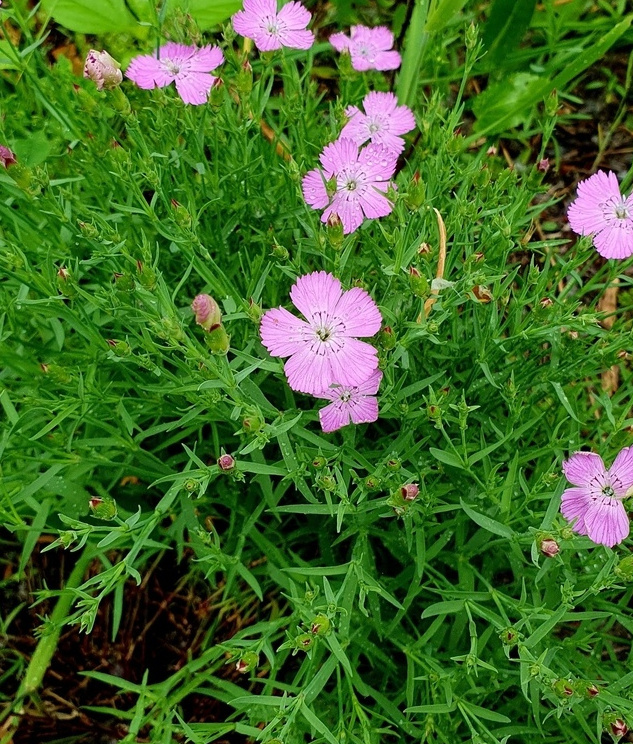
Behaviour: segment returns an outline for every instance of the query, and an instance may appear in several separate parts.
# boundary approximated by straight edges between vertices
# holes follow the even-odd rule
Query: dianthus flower
[[[603,462],[599,455],[589,452],[576,452],[568,460],[563,462],[563,470],[568,481],[576,487],[567,489],[562,493],[561,512],[565,519],[572,522],[572,528],[579,534],[588,536],[593,542],[611,547],[625,539],[629,533],[629,518],[622,502],[633,485],[633,446],[620,451],[610,469],[606,470]]]
[[[298,318],[282,307],[268,310],[262,318],[260,330],[262,342],[272,356],[289,357],[283,366],[289,385],[293,390],[318,396],[335,384],[351,387],[356,387],[368,381],[378,364],[376,348],[357,338],[373,336],[381,327],[381,314],[375,302],[364,289],[358,288],[343,291],[339,280],[324,270],[299,277],[291,289],[290,299],[307,320]]]
[[[232,19],[234,29],[236,33],[253,40],[257,48],[261,51],[271,51],[286,47],[305,50],[310,48],[314,42],[314,34],[306,28],[311,19],[311,13],[299,2],[290,2],[285,5],[277,12],[277,0],[244,0],[243,9],[235,14]]]
[[[376,368],[367,381],[357,386],[347,386],[334,384],[315,397],[333,401],[319,411],[319,417],[322,429],[326,434],[339,429],[351,423],[355,424],[370,423],[377,420],[379,411],[376,395],[383,376],[382,372]]]
[[[320,156],[321,168],[313,169],[304,176],[302,185],[304,197],[307,203],[315,209],[326,208],[321,218],[322,222],[327,222],[329,215],[336,214],[340,218],[345,234],[351,233],[361,225],[363,217],[376,218],[388,215],[394,207],[384,194],[391,184],[390,180],[396,169],[397,155],[382,145],[369,144],[359,152],[358,145],[349,139],[339,139],[325,147]],[[335,178],[331,185],[327,182]]]
[[[599,171],[589,178],[579,183],[577,199],[570,205],[568,212],[569,223],[573,231],[580,235],[592,235],[594,244],[599,254],[606,258],[626,258],[633,255],[633,193],[625,199],[621,194],[617,178],[613,172]]]
[[[174,81],[179,95],[185,103],[197,105],[206,103],[209,93],[217,78],[209,73],[223,63],[224,59],[221,49],[216,46],[205,46],[201,48],[170,42],[159,48],[158,56],[144,55],[134,58],[126,72],[126,76],[135,82],[140,88],[147,89],[169,86]]]
[[[349,51],[353,68],[358,71],[366,71],[370,69],[374,69],[383,71],[388,70],[399,69],[401,62],[401,56],[397,51],[393,51],[394,37],[392,32],[387,28],[382,26],[371,28],[360,25],[355,25],[351,27],[349,38],[343,33],[336,33],[330,36],[329,41],[336,50],[340,52]]]
[[[364,114],[358,107],[350,106],[345,110],[349,120],[342,130],[340,137],[350,139],[360,146],[368,140],[374,143],[383,145],[395,153],[400,154],[406,145],[400,136],[414,129],[416,125],[414,115],[407,106],[399,106],[396,96],[392,93],[382,92],[369,92],[363,100]]]

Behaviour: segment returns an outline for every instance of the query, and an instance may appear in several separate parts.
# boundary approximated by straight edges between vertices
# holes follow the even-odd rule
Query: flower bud
[[[92,79],[98,90],[109,89],[115,88],[121,83],[123,78],[119,63],[115,60],[105,51],[90,50],[86,58],[83,72],[84,78]]]
[[[465,45],[468,51],[474,49],[477,44],[478,38],[478,28],[472,21],[466,31],[465,38]]]
[[[248,306],[247,313],[250,319],[256,323],[259,323],[263,314],[261,306],[257,303],[250,297]]]
[[[512,627],[508,627],[499,633],[499,636],[503,644],[507,646],[512,646],[516,645],[518,641],[519,635],[518,631]]]
[[[236,465],[236,460],[229,454],[222,454],[218,459],[217,463],[220,470],[225,472],[229,472],[235,469]]]
[[[248,60],[244,60],[238,73],[236,81],[236,87],[240,94],[245,97],[251,94],[253,83],[253,75],[252,68]]]
[[[261,430],[264,423],[260,416],[256,415],[251,415],[245,417],[242,422],[242,426],[245,432],[251,434],[255,434]]]
[[[156,274],[152,268],[140,261],[137,261],[137,266],[138,280],[142,287],[149,291],[151,291],[156,285]]]
[[[129,273],[121,273],[115,272],[114,275],[115,287],[117,291],[126,293],[134,291],[135,287],[135,281],[133,276]]]
[[[407,192],[405,196],[405,205],[412,211],[416,211],[421,207],[425,200],[426,192],[425,183],[421,179],[419,171],[416,171],[413,176]]]
[[[557,541],[551,537],[545,537],[540,541],[539,548],[540,552],[545,556],[549,558],[555,557],[560,551],[560,547]]]
[[[542,172],[545,173],[549,170],[549,159],[547,158],[542,158],[539,162],[537,166],[537,169]]]
[[[216,78],[209,93],[208,102],[211,107],[216,110],[222,106],[224,99],[225,88],[223,80],[220,78]]]
[[[378,475],[373,474],[366,477],[364,481],[364,487],[369,491],[376,491],[380,489],[382,484],[382,480]]]
[[[418,297],[423,298],[427,296],[429,287],[428,280],[416,267],[412,266],[409,269],[409,283],[413,294]]]
[[[325,474],[317,479],[316,484],[319,488],[327,492],[334,492],[337,486],[335,478],[329,474]]]
[[[552,688],[554,692],[559,698],[564,699],[572,697],[574,694],[574,688],[572,682],[569,680],[560,678],[555,680],[552,684]]]
[[[327,464],[327,460],[325,457],[321,456],[317,456],[312,460],[312,465],[315,469],[319,469],[324,468]]]
[[[335,213],[331,213],[328,218],[326,224],[327,236],[331,246],[336,249],[340,247],[344,238],[343,225],[339,215]]]
[[[92,497],[89,501],[89,506],[94,516],[105,521],[113,520],[117,515],[117,506],[115,500],[109,496],[104,496],[102,497]]]
[[[271,255],[275,258],[284,261],[288,260],[289,256],[289,251],[283,246],[278,243],[276,239],[273,239],[273,243],[271,249]]]
[[[220,324],[222,318],[220,308],[214,299],[209,294],[198,294],[191,303],[191,308],[195,316],[195,322],[207,331]]]
[[[325,614],[319,613],[312,621],[310,630],[313,635],[321,636],[325,635],[329,632],[331,625],[329,618]]]
[[[633,581],[633,555],[629,555],[622,559],[614,569],[614,573],[618,578],[627,582]]]
[[[306,633],[302,633],[297,636],[295,640],[296,649],[306,651],[310,649],[313,646],[315,639],[313,635]]]
[[[244,674],[250,672],[258,666],[259,662],[259,656],[256,652],[248,651],[244,653],[236,663],[236,670],[240,673]]]
[[[596,697],[600,694],[600,689],[593,683],[586,680],[578,680],[574,686],[577,693],[587,698],[588,699],[592,699]]]
[[[192,220],[190,212],[182,205],[175,199],[171,199],[171,204],[174,210],[174,222],[181,227],[186,228],[190,228]]]
[[[545,111],[547,116],[555,116],[558,110],[558,104],[559,106],[557,90],[553,90],[546,100],[545,103]]]
[[[107,339],[107,344],[112,348],[113,352],[116,356],[121,357],[129,356],[131,353],[131,347],[127,342],[120,340],[111,339]]]
[[[392,328],[389,326],[384,326],[379,333],[378,339],[380,344],[383,349],[387,351],[391,350],[395,348],[396,342],[396,338]]]
[[[611,732],[614,736],[619,738],[627,734],[629,729],[625,721],[621,718],[617,718],[609,722],[610,723],[609,727]]]
[[[226,332],[224,326],[220,324],[210,328],[208,333],[205,339],[208,347],[212,354],[222,355],[226,355],[230,347],[230,338]]]
[[[395,472],[400,470],[401,466],[401,460],[396,457],[392,457],[386,462],[386,466],[388,470]]]
[[[405,501],[414,501],[417,497],[419,493],[419,487],[417,483],[412,483],[404,485],[400,489],[400,493],[402,497]]]
[[[8,148],[0,145],[0,165],[6,169],[10,166],[16,164],[17,160],[14,153]]]

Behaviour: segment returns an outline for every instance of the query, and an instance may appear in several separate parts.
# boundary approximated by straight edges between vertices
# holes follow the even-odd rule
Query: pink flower
[[[381,315],[376,304],[364,289],[354,288],[344,292],[338,279],[326,272],[320,271],[299,277],[290,292],[291,300],[307,320],[299,319],[282,307],[269,310],[262,317],[260,332],[263,344],[272,356],[289,357],[284,368],[290,387],[294,390],[315,395],[323,394],[333,383],[354,388],[367,382],[378,365],[377,350],[369,344],[358,340],[358,337],[371,337],[381,328]]]
[[[394,39],[392,32],[387,28],[382,26],[371,28],[360,25],[351,26],[350,38],[343,33],[336,33],[330,36],[329,41],[336,50],[340,52],[346,51],[350,53],[353,68],[358,71],[366,71],[370,69],[389,70],[400,68],[401,58],[399,53],[392,50]]]
[[[350,106],[345,110],[349,120],[342,130],[340,137],[350,139],[360,146],[368,140],[374,143],[383,145],[397,154],[401,153],[405,145],[404,140],[399,136],[408,132],[415,128],[416,124],[413,114],[407,106],[398,106],[397,98],[393,93],[377,92],[370,92],[363,100],[364,114],[356,106]]]
[[[84,78],[92,79],[98,90],[109,89],[116,87],[122,82],[122,74],[120,68],[120,64],[115,60],[105,51],[90,50],[86,57],[83,74]]]
[[[208,331],[216,327],[221,324],[222,318],[220,308],[214,299],[207,294],[198,294],[191,303],[191,308],[195,316],[196,323]]]
[[[339,139],[325,147],[320,156],[321,168],[314,169],[305,175],[302,184],[304,198],[309,205],[316,209],[326,208],[320,220],[326,223],[330,214],[337,214],[342,221],[345,234],[351,233],[361,225],[364,217],[375,218],[386,216],[392,211],[393,205],[384,194],[391,184],[390,179],[395,172],[397,155],[382,145],[370,144],[360,151],[357,144],[348,139]],[[328,190],[330,179],[335,179],[330,194]]]
[[[286,47],[305,50],[310,48],[314,42],[314,33],[305,29],[312,18],[310,12],[299,2],[290,2],[284,5],[278,13],[276,0],[244,0],[243,9],[234,15],[232,19],[234,31],[241,35],[254,40],[255,44],[260,51],[271,51]]]
[[[6,169],[11,165],[15,165],[17,162],[15,155],[8,147],[0,145],[0,165]]]
[[[633,485],[633,446],[620,451],[610,469],[606,470],[602,460],[597,454],[589,452],[578,452],[562,463],[566,479],[576,487],[567,489],[562,493],[561,509],[562,515],[572,523],[572,527],[578,534],[587,535],[593,542],[611,547],[625,539],[629,533],[629,519],[622,502]]]
[[[339,429],[351,423],[356,424],[369,423],[377,420],[379,411],[376,395],[383,376],[382,372],[376,368],[367,381],[357,386],[347,386],[334,384],[316,396],[333,402],[318,411],[322,429],[326,434]]]
[[[569,223],[573,231],[580,235],[592,235],[594,244],[599,254],[607,258],[627,258],[633,254],[633,193],[626,198],[621,195],[616,175],[612,172],[600,171],[578,184],[578,197],[570,206],[568,212]]]
[[[169,86],[174,81],[179,95],[185,103],[197,105],[206,103],[209,92],[217,79],[209,73],[223,63],[224,59],[221,49],[216,46],[205,46],[201,48],[170,42],[160,48],[158,56],[144,55],[134,58],[127,70],[126,76],[135,82],[140,88],[147,89]]]

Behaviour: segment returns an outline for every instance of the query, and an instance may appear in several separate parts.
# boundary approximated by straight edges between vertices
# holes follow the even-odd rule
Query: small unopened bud
[[[424,256],[429,255],[431,251],[431,247],[429,243],[425,242],[422,242],[418,248],[416,253],[420,256]]]
[[[629,729],[625,721],[621,718],[616,718],[615,720],[611,721],[610,726],[611,733],[616,737],[621,737],[627,734]]]
[[[395,472],[400,470],[401,466],[401,462],[399,458],[393,457],[386,462],[386,466],[388,470]]]
[[[83,236],[90,239],[94,239],[99,237],[99,232],[97,228],[94,224],[81,221],[78,221],[78,226]]]
[[[553,305],[553,300],[547,297],[544,298],[540,300],[540,304],[542,308],[547,308]]]
[[[235,459],[229,454],[222,454],[218,459],[217,463],[220,470],[225,472],[229,472],[235,469],[236,465]]]
[[[419,487],[417,483],[412,483],[404,485],[400,488],[400,492],[402,497],[405,501],[413,501],[418,497],[419,493]]]
[[[61,280],[65,282],[69,280],[70,276],[70,273],[68,269],[64,267],[60,267],[57,272],[57,277]]]
[[[295,638],[296,649],[306,651],[310,649],[314,645],[315,639],[313,635],[306,633],[302,633]]]
[[[259,322],[262,316],[262,307],[251,298],[250,297],[248,306],[247,313],[250,319],[257,323]]]
[[[251,94],[253,82],[253,77],[252,68],[248,60],[244,60],[238,73],[236,81],[236,89],[245,97]]]
[[[205,338],[208,347],[212,354],[221,355],[226,355],[230,347],[230,339],[223,325],[219,324],[211,327]]]
[[[618,578],[627,582],[633,582],[633,555],[629,555],[622,559],[614,569],[614,573]]]
[[[220,324],[222,318],[220,309],[216,301],[209,294],[198,294],[191,303],[191,308],[195,316],[195,322],[207,331]]]
[[[343,223],[337,213],[331,213],[328,218],[326,223],[328,240],[333,248],[340,248],[344,238]]]
[[[0,165],[6,169],[10,166],[16,164],[17,160],[14,153],[8,148],[0,145]]]
[[[416,171],[412,178],[405,196],[405,205],[412,211],[416,211],[421,207],[425,200],[426,194],[425,182],[421,179],[419,171]]]
[[[472,21],[466,31],[465,38],[465,44],[467,49],[472,50],[476,46],[478,39],[478,28]]]
[[[332,475],[326,474],[317,479],[316,484],[321,490],[328,492],[334,492],[337,486],[335,478]]]
[[[170,201],[174,211],[174,222],[181,227],[187,228],[191,226],[192,221],[190,212],[182,205],[177,201],[177,200],[173,199]]]
[[[117,506],[115,500],[109,496],[105,496],[101,497],[92,497],[89,501],[89,506],[93,514],[96,518],[108,521],[113,520],[117,515]]]
[[[392,328],[389,326],[384,326],[379,333],[378,339],[381,346],[384,350],[391,350],[395,347],[396,343],[396,338]]]
[[[283,246],[278,243],[276,239],[273,239],[273,243],[271,249],[271,255],[279,260],[286,261],[289,257],[289,251]]]
[[[324,468],[327,464],[327,460],[325,457],[321,456],[316,456],[312,461],[312,466],[316,469],[320,469]]]
[[[376,491],[380,489],[382,485],[382,480],[379,476],[375,475],[370,475],[365,478],[364,483],[365,488],[369,491]]]
[[[119,63],[110,56],[107,52],[103,51],[90,50],[86,58],[83,73],[84,77],[93,80],[98,90],[111,89],[117,86],[121,83],[123,78]]]
[[[314,618],[311,624],[310,630],[313,635],[321,636],[325,635],[329,632],[331,625],[329,618],[324,614],[321,613]]]
[[[489,156],[495,156],[497,153],[497,147],[495,146],[491,146],[487,149],[486,154]]]
[[[220,78],[216,78],[209,93],[208,102],[212,108],[219,109],[224,101],[225,88],[223,80]]]
[[[260,431],[264,423],[262,419],[257,415],[251,415],[244,418],[242,422],[242,426],[245,432],[252,434],[256,433]]]
[[[111,339],[107,339],[107,344],[111,347],[115,355],[121,357],[129,356],[131,353],[131,347],[127,342],[120,340]]]
[[[559,103],[557,91],[553,90],[546,100],[545,103],[545,111],[548,116],[555,116],[558,110]]]
[[[576,691],[580,695],[582,695],[589,699],[592,699],[600,695],[600,689],[593,683],[586,680],[578,680],[575,685]]]
[[[409,269],[409,283],[413,294],[418,297],[423,298],[428,295],[429,284],[427,279],[416,267],[412,266]]]
[[[552,683],[552,688],[556,695],[561,698],[569,698],[574,695],[574,691],[573,684],[568,679],[559,678]]]
[[[537,166],[538,170],[544,173],[546,173],[549,169],[550,164],[548,158],[542,158],[539,162]]]
[[[246,651],[236,663],[236,670],[240,673],[244,674],[249,672],[258,666],[259,660],[259,655],[254,652]]]
[[[508,627],[499,633],[499,636],[503,644],[509,646],[513,646],[517,644],[519,636],[518,631],[512,627]]]
[[[556,556],[560,551],[560,547],[558,543],[555,539],[551,538],[545,538],[541,540],[539,547],[541,553],[548,558],[552,558]]]
[[[157,282],[156,274],[152,268],[140,261],[137,261],[137,268],[138,280],[142,287],[148,290],[153,290]]]
[[[121,292],[130,292],[134,291],[135,287],[135,282],[134,278],[131,274],[127,273],[122,273],[114,272],[115,289]]]

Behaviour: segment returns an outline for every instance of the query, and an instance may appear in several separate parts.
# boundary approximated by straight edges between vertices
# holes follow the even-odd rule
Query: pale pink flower
[[[633,193],[625,199],[621,194],[617,178],[613,172],[599,171],[589,178],[579,183],[577,199],[570,205],[568,212],[569,223],[573,231],[580,235],[592,235],[594,244],[599,254],[606,258],[627,258],[633,254]]]
[[[568,481],[576,487],[567,489],[562,493],[561,510],[563,517],[572,523],[572,527],[577,533],[588,536],[593,542],[611,547],[625,539],[629,533],[629,519],[622,502],[633,485],[633,446],[620,451],[610,469],[606,470],[603,462],[599,455],[589,452],[576,452],[568,460],[563,462],[563,470]]]
[[[114,59],[105,51],[90,50],[86,57],[83,74],[84,78],[89,78],[95,83],[98,90],[109,89],[116,87],[121,83],[123,78],[119,63]]]
[[[135,82],[140,88],[147,89],[169,86],[174,81],[179,95],[185,103],[196,105],[203,104],[207,101],[208,95],[217,78],[209,73],[225,61],[220,47],[207,45],[201,48],[170,42],[160,48],[158,56],[144,55],[134,58],[126,72],[126,76]]]
[[[326,434],[339,429],[351,423],[355,424],[370,423],[377,420],[379,412],[376,394],[383,376],[382,372],[376,368],[367,381],[357,386],[349,386],[334,384],[315,396],[332,402],[319,411],[319,417],[322,429]]]
[[[196,323],[208,331],[220,324],[222,320],[221,311],[216,301],[209,294],[198,294],[191,303],[191,308],[195,316]]]
[[[350,38],[343,33],[336,33],[330,36],[329,41],[336,50],[340,52],[349,51],[353,68],[358,71],[366,71],[370,69],[385,70],[399,69],[401,62],[401,58],[398,52],[392,50],[394,39],[393,33],[386,27],[382,26],[371,28],[360,25],[351,26]]]
[[[326,222],[331,214],[337,214],[342,221],[345,234],[351,233],[361,225],[364,217],[375,218],[386,216],[392,211],[393,205],[385,195],[391,183],[390,179],[396,170],[397,154],[378,144],[369,144],[359,152],[358,145],[349,139],[339,139],[325,147],[320,156],[321,168],[313,169],[304,176],[302,185],[304,197],[307,203],[315,209],[325,209],[321,218],[321,222]],[[334,179],[328,194],[331,179]]]
[[[318,396],[334,384],[352,387],[360,386],[368,380],[378,365],[377,350],[369,344],[358,340],[358,337],[370,337],[377,333],[381,325],[381,314],[375,302],[365,290],[356,287],[344,292],[339,280],[323,270],[299,277],[291,289],[290,299],[307,320],[298,318],[282,307],[267,310],[262,319],[260,330],[262,342],[272,356],[289,357],[284,366],[289,385],[294,390]]]
[[[314,34],[306,28],[311,19],[311,13],[299,2],[290,2],[285,5],[277,12],[277,0],[244,0],[243,9],[235,14],[232,19],[235,32],[254,41],[257,48],[261,51],[271,51],[286,47],[305,50],[310,48],[314,42]]]
[[[342,130],[340,137],[350,139],[360,146],[368,140],[374,143],[383,145],[397,154],[401,153],[405,145],[404,141],[400,136],[414,129],[416,125],[412,111],[406,106],[399,106],[396,96],[392,93],[384,92],[369,92],[363,100],[364,114],[358,107],[350,106],[345,110],[349,120]]]
[[[11,165],[15,165],[17,162],[15,155],[8,147],[0,145],[0,165],[6,169]]]

